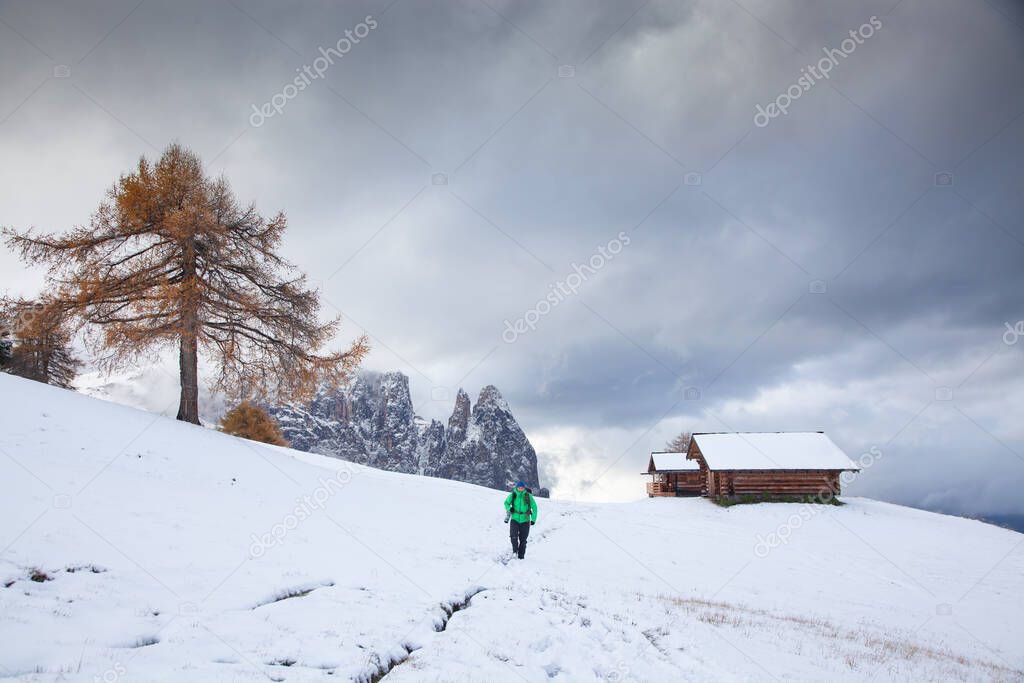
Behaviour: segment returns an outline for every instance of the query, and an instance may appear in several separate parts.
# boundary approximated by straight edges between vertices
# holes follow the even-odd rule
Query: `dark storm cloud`
[[[375,341],[369,366],[409,372],[416,402],[429,417],[447,418],[451,403],[431,398],[492,383],[500,387],[540,448],[543,470],[565,487],[582,471],[620,498],[643,492],[634,474],[676,429],[826,429],[851,453],[881,446],[888,455],[854,485],[857,492],[953,510],[1021,511],[1015,490],[1024,480],[1024,433],[1013,417],[1021,396],[1021,348],[1003,343],[1004,325],[1023,319],[1024,235],[1020,158],[1024,137],[1024,33],[1014,3],[910,0],[860,3],[499,2],[266,4],[253,2],[167,3],[148,1],[96,5],[16,2],[0,4],[0,200],[2,224],[58,229],[85,221],[117,174],[176,139],[191,146],[264,212],[286,210],[291,224],[285,252],[323,286],[328,311],[344,313],[346,337],[365,330]],[[874,15],[882,27],[764,127],[753,116]],[[507,322],[521,318],[622,232],[630,242],[512,344],[501,338]],[[249,117],[370,14],[379,25],[256,128]],[[5,252],[0,258],[9,288],[30,293],[40,281]]]

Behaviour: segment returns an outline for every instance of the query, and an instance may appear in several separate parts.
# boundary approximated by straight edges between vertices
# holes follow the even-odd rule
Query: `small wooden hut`
[[[755,433],[693,433],[686,457],[699,465],[701,476],[702,494],[711,497],[751,495],[762,496],[797,496],[836,495],[840,494],[840,474],[844,471],[859,471],[858,466],[822,432],[759,432]]]
[[[646,486],[649,497],[673,496],[701,496],[703,489],[703,476],[698,462],[688,459],[686,453],[658,452],[651,452],[648,469],[644,474],[651,475],[652,479]]]

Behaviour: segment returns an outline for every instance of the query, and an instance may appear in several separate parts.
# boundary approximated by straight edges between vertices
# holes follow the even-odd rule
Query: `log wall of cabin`
[[[765,494],[774,495],[840,495],[839,471],[818,470],[793,470],[791,471],[727,471],[709,472],[708,481],[708,496],[732,496]]]
[[[701,483],[701,494],[705,496],[712,495],[708,492],[714,490],[714,478],[705,461],[695,440],[691,439],[687,454],[687,459],[696,461],[700,467],[699,471]]]

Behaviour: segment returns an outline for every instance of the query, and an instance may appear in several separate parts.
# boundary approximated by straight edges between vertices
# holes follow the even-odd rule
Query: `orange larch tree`
[[[216,369],[210,387],[236,399],[307,398],[322,384],[337,386],[352,373],[368,350],[367,338],[361,336],[345,352],[318,353],[336,332],[340,320],[319,321],[319,293],[307,287],[306,278],[277,253],[287,223],[284,214],[264,219],[252,205],[240,206],[225,178],[208,179],[198,156],[179,144],[171,144],[154,164],[142,157],[133,172],[121,175],[86,226],[78,227],[63,235],[41,235],[4,229],[8,244],[30,263],[47,264],[54,295],[94,333],[87,335],[101,368],[111,370],[125,367],[163,348],[178,347],[181,391],[178,419],[198,424],[198,361],[201,353]]]
[[[70,388],[82,364],[72,348],[71,343],[73,328],[67,312],[58,302],[45,298],[38,300],[5,298],[0,300],[0,334],[6,333],[8,340],[7,359],[0,363],[4,372],[64,388]]]

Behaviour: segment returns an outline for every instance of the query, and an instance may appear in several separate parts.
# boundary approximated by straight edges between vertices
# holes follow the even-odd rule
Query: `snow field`
[[[1023,680],[1024,536],[992,526],[862,499],[847,499],[843,507],[819,506],[796,526],[797,504],[747,505],[724,509],[700,499],[647,499],[622,505],[541,500],[524,561],[511,558],[501,492],[456,482],[380,471],[321,456],[265,446],[8,376],[0,376],[0,391],[11,399],[0,420],[0,673],[21,681],[330,681],[446,681]],[[786,541],[758,554],[759,538],[789,527]]]

